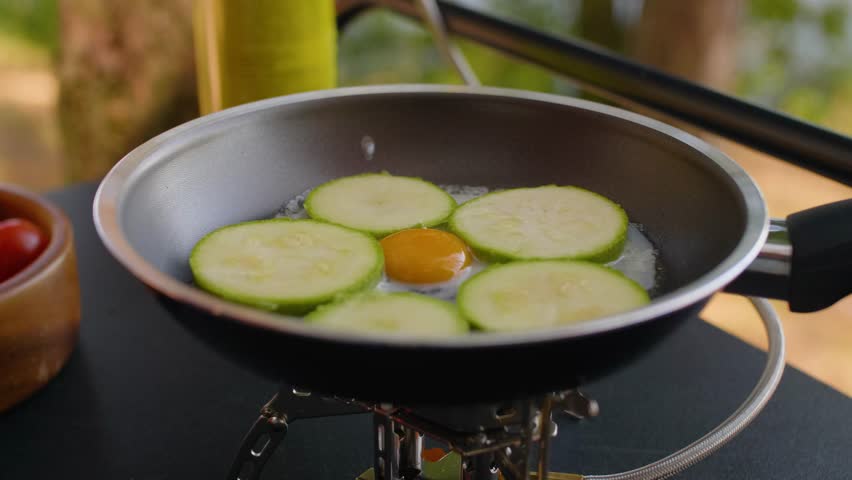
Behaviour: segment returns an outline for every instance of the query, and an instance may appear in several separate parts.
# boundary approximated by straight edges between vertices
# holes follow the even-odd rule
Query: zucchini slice
[[[456,200],[438,186],[418,178],[395,176],[385,173],[373,173],[340,178],[331,181],[319,186],[310,192],[304,203],[309,217],[367,232],[379,237],[404,229],[418,227],[431,227],[445,222],[456,206]]]
[[[408,292],[389,293],[372,292],[352,296],[344,300],[320,307],[306,317],[306,321],[321,326],[338,330],[361,332],[382,332],[417,337],[435,337],[459,335],[469,332],[468,325],[453,304],[424,295]]]
[[[511,331],[536,329],[571,324],[637,308],[649,302],[649,295],[640,286],[616,270],[590,262],[559,260],[516,262],[492,266],[475,275],[461,286],[457,298],[457,304],[463,316],[475,326],[483,330],[494,331]]]
[[[273,219],[248,222],[223,227],[210,233],[200,240],[192,250],[189,262],[196,283],[201,287],[226,299],[288,314],[304,314],[320,304],[333,300],[336,296],[372,287],[380,280],[383,267],[383,255],[379,243],[369,235],[339,226],[308,220]]]
[[[465,203],[455,210],[449,221],[449,228],[470,245],[481,259],[493,262],[540,259],[577,259],[604,263],[617,259],[623,250],[628,224],[627,215],[621,207],[600,195],[578,187],[544,186],[532,188],[519,188],[490,193]]]

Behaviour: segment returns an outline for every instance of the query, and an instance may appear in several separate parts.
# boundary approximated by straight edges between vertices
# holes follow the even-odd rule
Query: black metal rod
[[[611,94],[632,103],[662,112],[672,117],[846,184],[852,186],[852,138],[713,90],[635,62],[598,47],[573,39],[559,38],[458,5],[440,1],[442,12],[451,32],[570,78],[580,83]],[[348,21],[358,12],[370,6],[384,7],[413,18],[418,18],[417,10],[411,0],[338,0],[338,15]]]

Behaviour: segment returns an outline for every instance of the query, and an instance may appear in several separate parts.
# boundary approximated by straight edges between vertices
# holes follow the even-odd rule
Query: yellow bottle
[[[333,0],[195,0],[193,17],[200,112],[206,114],[240,104],[265,98],[303,91],[333,88],[337,81],[335,8]]]

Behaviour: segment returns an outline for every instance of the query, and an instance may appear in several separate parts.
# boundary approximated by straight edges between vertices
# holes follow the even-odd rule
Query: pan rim
[[[131,274],[161,295],[228,321],[274,333],[304,337],[315,340],[376,347],[461,349],[476,347],[504,347],[550,343],[615,331],[658,319],[696,304],[710,297],[736,278],[757,256],[767,237],[769,220],[763,196],[752,178],[727,155],[694,136],[667,124],[623,109],[571,97],[506,88],[407,84],[349,87],[300,93],[252,102],[198,118],[173,128],[147,141],[124,156],[107,174],[98,187],[93,204],[93,219],[98,234],[107,249]],[[651,303],[635,310],[569,325],[525,332],[476,334],[442,339],[422,339],[386,334],[366,334],[328,331],[305,324],[300,318],[267,312],[226,301],[162,272],[133,249],[123,232],[119,217],[128,187],[151,166],[145,162],[153,153],[190,131],[273,108],[340,97],[395,95],[417,95],[430,94],[493,97],[529,102],[540,102],[587,110],[610,116],[654,130],[697,151],[722,170],[740,193],[746,215],[746,223],[740,240],[728,256],[708,272],[688,284],[654,299]]]

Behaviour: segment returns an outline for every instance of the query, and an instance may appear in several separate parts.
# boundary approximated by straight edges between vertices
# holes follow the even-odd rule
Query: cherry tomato
[[[46,236],[39,227],[29,221],[17,218],[13,218],[0,221],[0,283],[10,278],[35,260],[47,246],[47,240]]]

